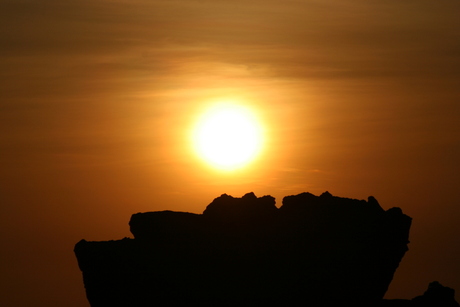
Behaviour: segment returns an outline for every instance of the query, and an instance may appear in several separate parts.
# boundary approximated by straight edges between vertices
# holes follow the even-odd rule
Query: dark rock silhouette
[[[458,307],[460,306],[456,301],[454,296],[455,294],[455,290],[448,287],[442,286],[439,282],[435,281],[429,284],[428,288],[423,295],[415,297],[411,300],[383,300],[381,303],[381,307],[446,307]]]
[[[458,307],[459,305],[455,300],[455,290],[448,287],[443,286],[438,282],[436,281],[429,284],[428,288],[423,295],[416,297],[412,299],[413,306],[427,307],[436,306],[454,307]]]
[[[398,208],[383,210],[373,196],[366,201],[336,197],[327,192],[319,196],[308,193],[285,197],[281,208],[276,208],[274,197],[266,196],[258,198],[251,192],[238,199],[225,194],[213,200],[201,214],[168,211],[133,214],[129,223],[134,239],[125,238],[117,241],[95,242],[80,241],[75,247],[75,253],[82,273],[88,300],[92,306],[260,306],[268,305],[297,306],[373,306],[396,303],[382,299],[402,258],[407,250],[411,219]],[[434,286],[434,290],[429,290],[423,296],[425,300],[438,299],[440,290]]]

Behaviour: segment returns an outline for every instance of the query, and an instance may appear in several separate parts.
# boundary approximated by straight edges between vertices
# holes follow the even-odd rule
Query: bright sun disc
[[[248,109],[238,105],[227,104],[223,104],[210,109],[200,120],[194,132],[193,140],[195,148],[200,157],[217,168],[227,170],[232,170],[243,166],[252,161],[261,149],[262,139],[261,126],[253,114]]]

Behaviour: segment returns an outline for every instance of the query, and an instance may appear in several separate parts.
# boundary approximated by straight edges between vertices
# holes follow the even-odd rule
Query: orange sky
[[[127,224],[132,213],[168,209],[200,213],[216,197],[224,193],[240,196],[247,192],[275,196],[279,207],[282,197],[306,191],[319,194],[327,190],[334,195],[362,199],[373,194],[385,209],[397,206],[413,218],[410,247],[387,295],[391,298],[411,298],[422,293],[433,279],[460,292],[460,188],[460,18],[459,0],[428,1],[352,1],[207,0],[62,1],[0,0],[2,26],[0,32],[0,176],[1,228],[0,279],[2,287],[1,306],[88,306],[72,246],[81,239],[108,240],[131,236]],[[188,141],[189,133],[205,106],[227,99],[236,100],[254,110],[265,125],[267,136],[264,152],[248,168],[225,174],[209,168],[197,159]]]

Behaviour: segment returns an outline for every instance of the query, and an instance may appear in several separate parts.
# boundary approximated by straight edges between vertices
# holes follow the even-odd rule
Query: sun
[[[216,168],[223,170],[235,170],[247,165],[258,155],[262,148],[263,138],[262,127],[259,121],[253,112],[248,108],[242,105],[227,103],[221,103],[209,108],[198,121],[193,133],[193,143],[196,152],[202,160]]]

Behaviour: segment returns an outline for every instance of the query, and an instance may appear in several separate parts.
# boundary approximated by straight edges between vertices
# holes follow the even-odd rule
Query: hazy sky
[[[212,200],[224,192],[238,197],[251,190],[259,196],[272,194],[280,207],[282,197],[307,191],[318,195],[327,190],[334,195],[362,199],[373,194],[385,209],[397,206],[413,218],[410,247],[386,296],[392,298],[411,298],[422,293],[433,279],[460,292],[460,55],[460,2],[456,0],[319,1],[267,0],[238,1],[210,0],[52,1],[0,0],[0,216],[1,234],[0,273],[1,306],[88,306],[72,246],[81,239],[108,240],[131,236],[127,224],[132,213],[168,209],[201,213]],[[200,114],[211,104],[230,99],[251,108],[265,125],[266,143],[261,156],[247,168],[229,173],[221,173],[203,164],[194,153],[188,137]]]

